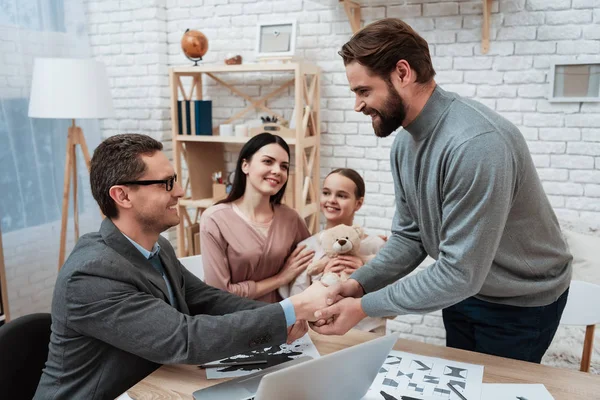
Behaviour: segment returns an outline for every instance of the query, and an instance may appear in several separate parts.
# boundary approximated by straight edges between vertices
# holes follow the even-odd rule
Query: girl
[[[331,171],[325,179],[320,200],[320,206],[326,220],[325,230],[343,223],[352,227],[355,213],[363,206],[365,192],[365,186],[364,181],[358,172],[349,168],[341,168]],[[324,272],[340,272],[344,269],[349,274],[363,265],[361,258],[354,256],[346,256],[342,255],[331,260]],[[361,242],[360,251],[360,255],[372,255],[376,254],[385,242],[385,237],[365,235]]]
[[[365,193],[365,183],[359,173],[349,168],[339,168],[330,172],[324,180],[320,201],[320,208],[326,220],[325,229],[342,224],[352,226],[355,214],[363,205]],[[330,261],[324,271],[338,272],[344,271],[349,275],[355,270],[363,265],[361,257],[340,255]],[[311,284],[311,278],[304,271],[289,285],[279,288],[283,297],[291,296],[304,290]],[[360,255],[375,255],[385,243],[386,238],[374,235],[367,235],[361,240]],[[384,319],[378,318],[366,318],[357,325],[357,329],[382,331],[384,324]],[[318,258],[323,254],[316,243],[317,233],[305,242],[312,242],[307,246],[315,248]]]
[[[281,300],[276,288],[290,283],[309,265],[314,253],[297,244],[311,235],[305,223],[293,209],[281,204],[287,183],[290,160],[290,151],[288,145],[281,137],[267,133],[262,133],[250,139],[242,148],[236,166],[232,188],[227,198],[207,210],[201,217],[200,230],[201,250],[206,283],[241,296],[268,302],[276,302]]]

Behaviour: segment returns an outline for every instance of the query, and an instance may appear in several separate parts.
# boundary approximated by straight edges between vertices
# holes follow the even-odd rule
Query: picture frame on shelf
[[[551,68],[549,76],[550,83],[548,101],[551,102],[600,102],[600,61],[593,62],[585,61],[574,61],[568,62],[551,64]]]
[[[275,22],[259,22],[257,26],[256,53],[258,59],[290,59],[295,55],[296,39],[296,20],[286,20]]]

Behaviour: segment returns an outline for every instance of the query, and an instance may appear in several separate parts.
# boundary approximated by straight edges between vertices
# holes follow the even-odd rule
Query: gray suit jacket
[[[163,364],[198,364],[226,357],[256,348],[283,343],[287,337],[285,315],[280,304],[267,304],[239,297],[206,285],[180,264],[170,243],[163,237],[159,238],[160,256],[178,302],[179,311],[169,304],[167,288],[163,278],[108,218],[103,221],[99,232],[87,234],[80,239],[58,275],[52,303],[52,331],[50,339],[49,355],[34,399],[113,399]]]

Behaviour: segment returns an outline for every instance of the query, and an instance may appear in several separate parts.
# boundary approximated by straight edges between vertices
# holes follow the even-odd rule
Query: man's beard
[[[143,227],[144,232],[161,233],[178,224],[179,220],[177,223],[169,221],[164,220],[160,220],[153,216],[142,213],[138,213],[136,217],[139,224]]]
[[[374,119],[372,123],[375,134],[379,137],[387,137],[400,127],[406,116],[406,112],[402,98],[400,97],[389,81],[388,86],[388,94],[385,103],[384,108],[380,111],[373,109],[366,109],[362,112],[369,115],[376,114],[378,117],[378,122]]]

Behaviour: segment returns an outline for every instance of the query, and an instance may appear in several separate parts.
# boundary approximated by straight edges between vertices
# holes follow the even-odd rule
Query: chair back
[[[576,280],[572,280],[570,286],[568,298],[560,323],[563,325],[595,325],[600,323],[600,285]]]
[[[187,269],[199,278],[199,279],[204,280],[204,274],[202,260],[202,255],[196,255],[192,256],[179,258],[179,260],[183,265]]]
[[[577,280],[573,280],[571,283],[567,302],[560,321],[561,325],[581,325],[586,326],[586,330],[580,370],[584,372],[588,372],[590,367],[593,348],[594,333],[596,324],[600,323],[600,286],[595,284]]]
[[[0,388],[2,388],[2,397],[11,400],[32,399],[36,391],[44,367],[47,359],[51,328],[51,316],[47,313],[37,313],[23,316],[13,320],[0,327]]]

